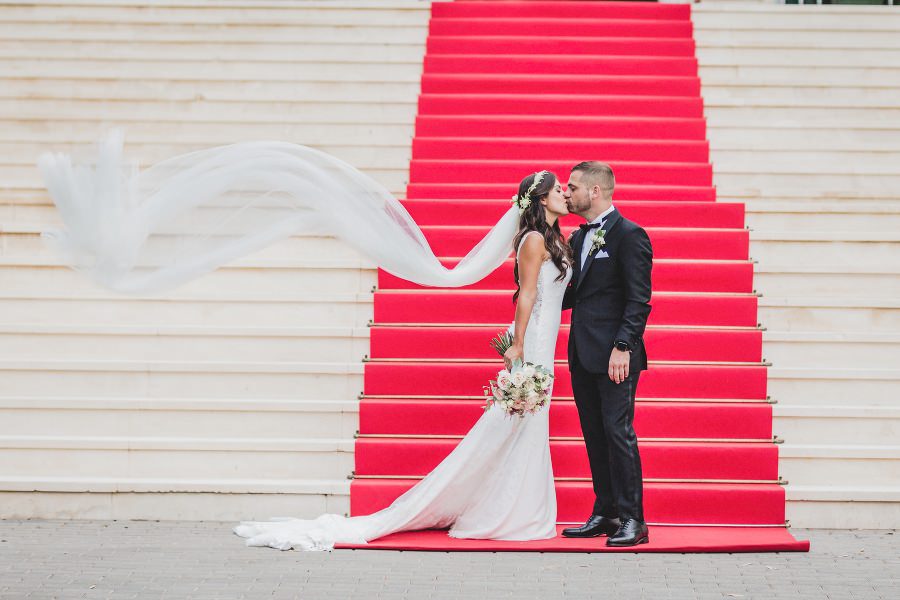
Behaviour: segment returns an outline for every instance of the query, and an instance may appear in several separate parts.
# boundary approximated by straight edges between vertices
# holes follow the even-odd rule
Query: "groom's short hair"
[[[588,187],[599,185],[605,196],[611,196],[615,187],[615,178],[614,173],[609,164],[598,161],[585,161],[573,166],[572,171],[578,171],[582,173],[582,183]]]

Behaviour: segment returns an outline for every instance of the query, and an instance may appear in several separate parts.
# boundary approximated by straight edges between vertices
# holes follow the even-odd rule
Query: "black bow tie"
[[[581,224],[579,225],[579,229],[583,231],[589,231],[589,230],[603,226],[603,222],[599,222],[595,223],[589,223]]]

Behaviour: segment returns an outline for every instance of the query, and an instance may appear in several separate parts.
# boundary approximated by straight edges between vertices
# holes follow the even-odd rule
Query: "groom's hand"
[[[617,348],[613,348],[610,358],[608,374],[611,380],[618,384],[625,380],[629,376],[630,352],[618,350]]]

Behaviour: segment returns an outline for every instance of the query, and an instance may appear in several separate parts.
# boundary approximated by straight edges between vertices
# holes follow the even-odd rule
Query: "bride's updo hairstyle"
[[[540,201],[545,198],[557,183],[557,177],[550,171],[540,171],[524,178],[520,183],[517,194],[513,198],[513,202],[520,210],[519,226],[513,242],[513,251],[517,250],[522,239],[529,231],[537,231],[543,236],[545,247],[549,254],[551,260],[561,273],[556,280],[560,281],[565,278],[567,267],[572,265],[571,250],[561,233],[558,219],[551,227],[546,220],[545,208]],[[514,271],[514,276],[517,288],[513,296],[514,304],[520,294],[518,260],[516,256]]]

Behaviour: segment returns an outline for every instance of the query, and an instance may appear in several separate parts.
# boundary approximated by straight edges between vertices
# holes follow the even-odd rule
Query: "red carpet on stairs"
[[[405,205],[444,264],[453,265],[474,246],[505,211],[520,179],[537,169],[552,169],[564,182],[572,165],[585,159],[611,162],[618,178],[614,202],[623,214],[646,227],[655,248],[653,309],[646,338],[651,364],[639,383],[636,422],[644,467],[646,516],[651,525],[651,544],[617,551],[680,552],[805,551],[809,543],[795,540],[785,528],[785,494],[778,477],[778,447],[772,437],[772,411],[766,394],[766,376],[743,204],[716,203],[689,5],[585,1],[462,1],[433,4]],[[367,514],[387,506],[446,456],[482,413],[482,387],[503,365],[486,342],[514,319],[512,259],[484,280],[462,290],[423,288],[380,271],[360,415],[355,477],[351,487],[351,514]],[[590,475],[565,360],[569,313],[565,312],[557,352],[555,397],[551,409],[551,444],[560,524],[584,521],[593,503]],[[413,550],[609,552],[602,539],[513,542],[451,539],[442,530],[394,534],[362,547]],[[577,226],[577,217],[563,219],[564,230]],[[440,377],[450,366],[453,378]]]

